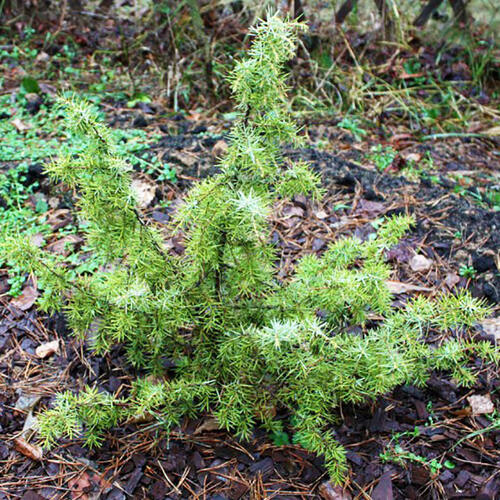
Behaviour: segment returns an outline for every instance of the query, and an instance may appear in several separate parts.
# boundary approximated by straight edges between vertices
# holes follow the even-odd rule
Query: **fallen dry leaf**
[[[328,215],[324,210],[319,210],[314,213],[315,217],[321,220],[324,219],[325,219],[329,216]]]
[[[195,154],[188,152],[174,151],[170,151],[169,154],[171,157],[176,159],[183,165],[188,166],[186,167],[191,167],[197,163],[199,159]]]
[[[141,414],[137,414],[130,417],[127,421],[127,423],[137,424],[150,422],[154,420],[154,416],[152,414],[148,413],[143,413]]]
[[[35,233],[29,237],[30,243],[35,246],[41,248],[45,240],[45,238],[43,234],[41,233]]]
[[[500,343],[500,316],[495,318],[488,318],[484,320],[480,323],[481,326],[488,335],[493,335],[496,341]]]
[[[434,290],[428,287],[418,286],[407,283],[396,281],[390,280],[386,280],[386,285],[391,293],[396,294],[400,294],[407,293],[413,291],[417,291],[430,292]]]
[[[90,490],[91,485],[90,476],[86,471],[76,477],[68,481],[68,485],[71,492],[71,498],[77,498],[81,500],[90,498],[85,493]]]
[[[496,137],[496,136],[500,136],[500,126],[496,126],[484,131],[485,136],[486,135]]]
[[[67,256],[73,251],[73,246],[83,242],[82,238],[75,234],[69,234],[56,241],[48,245],[47,245],[46,249],[50,252],[65,256]]]
[[[284,217],[288,218],[293,217],[303,217],[304,215],[304,210],[301,208],[297,206],[293,205],[294,206],[287,206],[283,211],[283,213]]]
[[[319,492],[322,498],[326,500],[351,500],[352,498],[351,494],[343,489],[342,486],[336,485],[330,482],[323,482],[319,488]]]
[[[139,207],[142,208],[146,208],[150,205],[154,198],[156,193],[156,184],[150,181],[142,179],[134,179],[131,184],[131,187],[134,193]]]
[[[25,123],[18,118],[14,118],[11,123],[19,132],[22,132],[28,130],[32,127],[31,126]]]
[[[375,217],[386,211],[388,207],[384,203],[362,199],[361,199],[358,204],[354,213],[354,215],[363,216],[371,218]]]
[[[214,158],[218,158],[224,155],[228,148],[228,145],[226,141],[222,139],[219,139],[214,145],[212,149],[212,155]]]
[[[409,73],[404,70],[403,69],[399,75],[400,80],[401,79],[411,79],[421,77],[425,75],[425,72]]]
[[[58,209],[53,212],[49,213],[47,218],[47,222],[51,227],[55,231],[61,228],[66,226],[72,222],[72,215],[68,209]]]
[[[484,395],[473,395],[468,397],[467,399],[471,407],[473,415],[477,415],[486,414],[494,412],[495,408],[489,394]]]
[[[50,96],[55,96],[58,94],[58,90],[55,86],[45,83],[39,83],[39,85],[41,92]]]
[[[193,434],[193,435],[197,435],[202,433],[216,430],[220,429],[220,425],[215,418],[208,418],[198,427],[197,427]]]
[[[460,277],[455,273],[448,273],[444,281],[447,287],[451,289],[452,288],[457,284],[460,282]]]
[[[20,295],[12,300],[11,303],[13,305],[17,308],[23,311],[30,309],[35,302],[38,297],[38,292],[35,288],[31,286],[25,287]]]
[[[43,451],[41,447],[28,443],[24,438],[21,437],[14,439],[14,446],[15,450],[32,459],[33,460],[40,461],[43,457]]]
[[[429,270],[432,265],[432,260],[428,259],[422,255],[420,254],[416,254],[410,261],[410,266],[413,271],[418,272],[423,272]]]
[[[59,351],[59,340],[53,340],[55,341],[48,342],[40,345],[36,348],[35,352],[37,356],[38,357],[43,359]]]
[[[411,153],[403,154],[403,158],[407,161],[409,162],[413,162],[417,163],[422,159],[422,155],[418,153],[413,152],[409,152]]]

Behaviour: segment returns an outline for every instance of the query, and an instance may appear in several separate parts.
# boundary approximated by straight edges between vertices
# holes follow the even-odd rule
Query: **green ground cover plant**
[[[252,30],[253,42],[247,57],[236,65],[229,78],[238,111],[227,152],[219,163],[220,173],[196,184],[187,194],[173,221],[172,230],[184,239],[184,255],[170,255],[161,236],[139,213],[131,187],[130,165],[122,155],[113,135],[84,101],[66,100],[65,111],[70,128],[86,143],[78,156],[63,154],[47,168],[52,178],[69,186],[77,195],[76,203],[86,224],[87,244],[107,266],[78,277],[20,235],[4,239],[1,250],[25,272],[34,272],[45,291],[38,304],[43,311],[64,310],[71,329],[101,355],[121,343],[132,366],[150,371],[150,376],[138,378],[116,396],[94,387],[58,395],[52,407],[39,416],[39,431],[45,445],[54,445],[59,438],[84,436],[88,446],[99,445],[105,431],[130,419],[153,418],[168,431],[187,417],[210,411],[220,425],[242,439],[250,439],[255,426],[262,426],[278,439],[291,428],[294,442],[322,456],[333,480],[340,483],[348,472],[344,448],[336,439],[332,424],[337,419],[333,410],[343,402],[361,404],[406,383],[424,385],[432,369],[449,371],[459,385],[472,385],[475,375],[466,365],[472,351],[487,361],[500,362],[500,354],[489,342],[472,342],[468,336],[450,337],[438,346],[425,343],[426,330],[465,329],[489,313],[489,308],[466,293],[442,295],[433,300],[419,296],[397,311],[391,307],[391,295],[385,283],[392,271],[384,259],[384,251],[396,243],[412,225],[411,217],[399,216],[384,220],[375,237],[363,242],[353,237],[332,242],[321,257],[312,254],[300,259],[291,278],[279,280],[278,251],[270,242],[269,216],[275,199],[303,194],[317,200],[322,194],[319,177],[305,162],[292,163],[281,155],[282,144],[301,145],[300,130],[290,117],[284,64],[295,54],[297,34],[304,25],[271,17]],[[385,318],[369,328],[366,321],[371,312]],[[363,325],[363,335],[349,334],[348,325]],[[277,418],[277,408],[286,412],[288,419]],[[165,364],[176,368],[167,376]]]
[[[61,107],[54,104],[53,99],[47,96],[40,97],[40,109],[30,110],[26,96],[31,91],[41,92],[36,81],[26,76],[17,94],[0,96],[0,108],[6,110],[0,118],[0,161],[5,167],[0,166],[0,236],[17,230],[31,235],[38,234],[48,237],[52,229],[47,223],[46,213],[49,207],[44,197],[38,193],[39,181],[28,181],[30,166],[39,171],[42,163],[56,154],[79,155],[85,147],[87,142],[76,136],[69,134],[62,119]],[[116,146],[117,155],[126,156],[131,166],[146,172],[159,180],[176,181],[175,170],[168,165],[161,162],[157,156],[151,155],[150,144],[160,138],[158,134],[147,134],[143,129],[114,129],[110,131]],[[9,269],[9,295],[18,296],[26,279],[25,273],[4,255],[0,255],[0,265],[6,264]],[[64,260],[73,266],[76,273],[87,272],[90,263],[81,263],[77,261],[79,254],[73,253]],[[100,102],[99,96],[89,95],[91,110],[98,116],[102,116],[99,106]],[[38,198],[36,203],[29,203],[30,197]],[[98,267],[93,258],[91,267]]]

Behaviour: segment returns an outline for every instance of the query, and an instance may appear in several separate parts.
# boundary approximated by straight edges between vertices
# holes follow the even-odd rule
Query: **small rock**
[[[170,215],[160,211],[153,211],[152,216],[152,217],[155,221],[160,223],[162,224],[166,224],[170,219]]]
[[[41,233],[38,233],[31,235],[29,238],[31,244],[39,248],[42,247],[45,240],[44,235]]]
[[[204,125],[199,125],[197,126],[190,132],[194,135],[203,133],[207,132],[207,127]]]
[[[328,215],[324,210],[319,210],[314,213],[315,217],[321,220],[325,219],[329,216]]]
[[[445,278],[444,282],[449,289],[451,289],[460,282],[460,277],[455,273],[448,273]]]
[[[361,456],[357,453],[356,452],[348,451],[346,454],[346,458],[353,463],[359,466],[360,466],[363,464],[363,460]]]
[[[142,467],[138,467],[133,471],[128,480],[124,488],[124,489],[127,493],[132,494],[135,490],[140,481],[143,476],[143,474]]]
[[[32,409],[42,397],[38,395],[26,395],[22,394],[18,399],[15,404],[15,410],[21,411],[25,412]]]
[[[356,208],[354,215],[362,216],[372,218],[376,217],[382,213],[386,211],[386,205],[380,202],[374,201],[370,201],[365,199],[361,199]]]
[[[9,456],[10,452],[10,450],[8,446],[4,443],[0,443],[0,460],[4,460]]]
[[[194,452],[191,459],[194,465],[197,470],[205,468],[206,466],[204,459],[198,451],[194,451]]]
[[[32,412],[29,412],[24,423],[22,431],[21,436],[28,437],[29,437],[30,431],[34,431],[38,429],[38,422],[37,417],[33,416]]]
[[[106,498],[106,500],[127,500],[127,496],[125,494],[121,489],[114,487],[108,494]]]
[[[490,395],[486,394],[487,395],[473,395],[468,397],[467,399],[472,409],[472,414],[477,415],[486,414],[494,412],[495,408]]]
[[[43,496],[32,490],[28,490],[30,491],[26,491],[21,498],[21,500],[45,500],[46,497]]]
[[[141,111],[147,114],[154,114],[155,111],[154,110],[148,103],[142,102],[138,102],[136,105]]]
[[[494,477],[488,481],[481,489],[477,495],[475,500],[496,500],[500,489],[498,481]]]
[[[32,355],[36,354],[35,353],[34,341],[30,338],[29,337],[25,337],[20,344],[21,349],[26,353]]]
[[[167,486],[165,482],[166,481],[161,481],[159,480],[154,483],[153,484],[150,490],[150,494],[152,499],[155,500],[162,500],[165,498],[167,491]]]
[[[432,260],[428,259],[422,255],[418,254],[417,253],[410,261],[410,266],[413,271],[418,272],[424,272],[430,269],[432,265]]]

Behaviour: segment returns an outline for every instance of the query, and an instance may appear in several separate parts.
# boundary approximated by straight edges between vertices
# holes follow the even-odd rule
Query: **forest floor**
[[[494,368],[471,359],[480,376],[470,389],[458,388],[446,374],[434,372],[426,389],[406,385],[365,406],[342,406],[337,412],[336,436],[348,451],[349,476],[344,489],[330,485],[321,459],[289,443],[288,436],[275,443],[265,432],[257,430],[249,443],[239,442],[219,429],[211,417],[186,421],[169,436],[152,422],[134,423],[110,431],[101,449],[89,450],[78,440],[64,442],[52,451],[40,450],[36,440],[34,415],[49,403],[56,392],[95,384],[112,393],[135,376],[118,347],[104,357],[93,356],[88,345],[70,336],[63,315],[43,316],[34,306],[38,294],[35,277],[19,275],[4,261],[0,275],[0,499],[118,499],[137,498],[262,499],[323,498],[328,500],[373,499],[477,498],[494,500],[500,491],[500,381]],[[366,240],[385,214],[414,213],[416,228],[386,254],[394,269],[390,282],[395,308],[416,294],[432,295],[466,288],[495,307],[494,316],[473,329],[477,338],[500,341],[498,313],[500,298],[500,218],[499,203],[500,142],[498,134],[428,134],[427,139],[417,138],[399,122],[386,125],[383,142],[375,130],[361,138],[328,117],[324,119],[302,118],[308,134],[306,148],[286,151],[287,155],[309,161],[322,175],[328,195],[317,205],[302,197],[277,203],[271,222],[273,242],[280,248],[280,277],[286,279],[300,255],[322,251],[339,236],[353,234]],[[75,273],[91,272],[100,265],[85,246],[69,192],[62,186],[50,186],[41,166],[63,143],[75,154],[81,146],[66,139],[57,112],[53,110],[53,81],[40,84],[42,100],[19,88],[19,77],[16,86],[4,90],[0,124],[0,174],[0,202],[3,227],[27,229],[43,248],[62,256]],[[123,153],[133,160],[135,180],[141,191],[141,211],[154,226],[166,228],[178,200],[194,181],[216,171],[216,159],[224,152],[232,117],[227,115],[167,112],[160,104],[139,102],[131,109],[123,99],[101,98],[96,102],[119,139]],[[174,238],[167,241],[173,252],[183,253],[182,245]],[[426,340],[435,345],[443,339],[434,333]],[[362,334],[362,327],[354,325],[351,333]]]

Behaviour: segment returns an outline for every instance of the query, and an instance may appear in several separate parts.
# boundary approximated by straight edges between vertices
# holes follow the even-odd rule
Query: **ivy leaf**
[[[43,213],[47,211],[49,207],[47,202],[45,200],[41,199],[39,199],[36,203],[35,209],[37,213]]]
[[[37,94],[40,92],[40,88],[38,83],[37,80],[32,77],[28,76],[27,76],[22,79],[21,86],[25,91],[27,93],[33,93]]]

